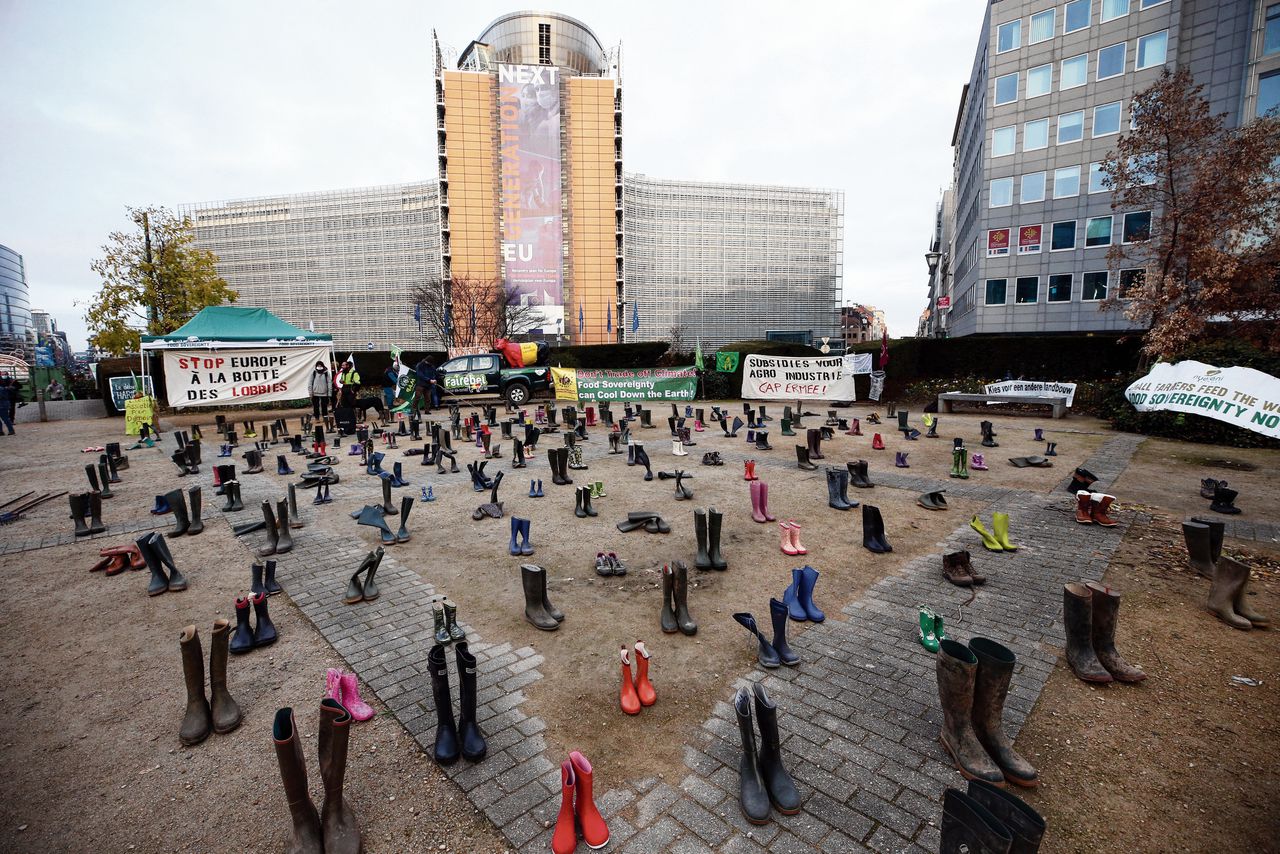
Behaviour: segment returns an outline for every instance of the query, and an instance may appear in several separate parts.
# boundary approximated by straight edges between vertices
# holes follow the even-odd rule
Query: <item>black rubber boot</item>
[[[711,570],[711,561],[708,549],[708,523],[706,511],[697,508],[694,512],[694,524],[697,543],[697,551],[695,559],[695,569]]]
[[[402,496],[400,518],[401,523],[396,535],[396,543],[404,543],[410,541],[410,534],[407,528],[407,519],[413,506],[414,500],[412,496]]]
[[[636,463],[644,467],[646,472],[644,476],[644,481],[653,481],[653,475],[650,460],[645,449],[641,446],[637,446],[635,451],[636,455]]]
[[[739,726],[742,752],[739,765],[740,779],[740,810],[751,824],[765,824],[769,820],[771,805],[769,794],[759,768],[751,709],[751,695],[743,688],[736,693],[734,706]]]
[[[167,592],[169,588],[169,579],[165,572],[159,555],[153,548],[150,541],[152,534],[146,533],[137,538],[135,542],[150,572],[150,577],[147,589],[147,596],[155,596]]]
[[[117,484],[121,482],[116,469],[115,460],[108,454],[103,453],[99,458],[99,469],[100,475],[105,471],[104,483]]]
[[[269,544],[257,550],[257,555],[263,557],[272,555],[276,553],[279,536],[279,532],[275,517],[270,501],[264,500],[261,505]]]
[[[253,643],[255,647],[270,645],[278,639],[278,634],[269,614],[266,594],[259,594],[251,599],[255,615],[255,624],[253,634]]]
[[[88,496],[90,517],[89,524],[89,530],[90,534],[94,534],[104,532],[106,528],[101,519],[102,511],[102,494],[95,492],[91,492]]]
[[[864,547],[876,553],[892,552],[892,546],[887,542],[882,515],[878,508],[872,505],[863,505],[863,525]]]
[[[304,524],[300,518],[298,507],[296,491],[296,485],[290,484],[287,491],[287,498],[289,514],[289,528],[298,529],[304,527]]]
[[[758,661],[763,667],[771,669],[779,666],[781,662],[777,652],[759,630],[753,614],[745,612],[733,613],[733,619],[749,631],[756,639],[758,645],[757,654]]]
[[[673,634],[680,630],[676,620],[673,601],[674,591],[674,570],[668,563],[662,570],[663,603],[660,614],[660,623],[662,631],[666,634]]]
[[[91,488],[90,492],[101,492],[102,487],[98,478],[98,471],[95,465],[91,464],[87,464],[84,468]]]
[[[173,537],[181,536],[187,532],[190,526],[190,521],[183,489],[177,489],[167,493],[164,497],[175,517],[176,525],[168,534]]]
[[[255,596],[261,593],[265,593],[266,589],[263,580],[264,565],[256,562],[251,565],[251,582],[250,589],[251,595]]]
[[[727,570],[727,563],[721,552],[721,537],[723,518],[723,514],[719,512],[713,507],[709,507],[707,511],[708,527],[708,552],[711,568],[718,571]]]
[[[89,510],[89,497],[87,493],[78,495],[74,494],[69,496],[71,515],[74,521],[74,536],[86,536],[91,534],[86,520]]]
[[[673,584],[672,599],[676,624],[680,632],[688,637],[697,634],[697,625],[690,615],[688,607],[688,568],[682,561],[677,560],[672,564]]]
[[[983,781],[970,780],[967,793],[971,799],[986,808],[1010,833],[1013,841],[1009,850],[1010,854],[1036,854],[1040,847],[1046,827],[1045,821],[1041,815],[1015,795]]]
[[[380,478],[383,496],[383,501],[381,506],[384,516],[393,516],[397,515],[399,511],[393,504],[391,491],[392,487],[390,479],[386,478]]]
[[[455,645],[455,656],[459,680],[459,704],[458,727],[462,756],[471,761],[480,761],[485,757],[487,750],[487,743],[477,723],[477,659],[469,652],[468,645],[464,640]]]
[[[797,461],[797,469],[808,471],[812,471],[818,468],[810,459],[807,447],[800,445],[795,446]]]
[[[598,512],[593,507],[591,503],[591,486],[585,486],[581,488],[582,496],[582,508],[587,517],[598,517]]]
[[[460,754],[460,747],[456,722],[454,717],[445,652],[445,648],[439,644],[434,644],[430,650],[428,656],[428,666],[437,718],[437,725],[432,758],[440,765],[450,765],[457,761]]]
[[[844,511],[853,509],[851,505],[841,497],[839,477],[840,471],[833,468],[828,468],[826,474],[828,493],[828,503],[831,508]]]
[[[786,639],[786,625],[789,611],[788,606],[775,598],[771,598],[769,603],[773,637],[772,645],[777,653],[782,664],[789,666],[794,666],[800,662],[800,658],[789,646]]]
[[[201,743],[208,737],[212,726],[210,709],[205,691],[205,671],[203,653],[197,630],[194,625],[189,625],[181,632],[179,641],[182,659],[187,697],[186,710],[180,726],[179,737],[184,745],[191,746]]]
[[[1011,849],[1013,838],[1007,826],[980,803],[958,790],[949,788],[944,793],[942,826],[939,854],[1007,854]]]
[[[763,686],[757,682],[754,686],[755,712],[760,734],[760,747],[758,755],[759,773],[764,782],[768,797],[774,808],[784,815],[794,815],[800,811],[801,799],[793,780],[783,764],[780,747],[780,736],[777,723],[777,707],[769,698]]]
[[[188,468],[184,451],[179,450],[174,452],[171,456],[171,460],[178,469],[178,477],[184,477],[188,475]]]
[[[546,598],[546,569],[535,565],[527,564],[521,566],[521,575],[525,604],[525,619],[537,628],[546,631],[553,631],[559,628],[559,623],[548,610],[545,604]]]
[[[189,488],[187,492],[189,501],[189,526],[186,533],[190,535],[196,535],[203,532],[204,526],[202,515],[202,487],[194,486]]]
[[[276,554],[285,554],[292,550],[293,545],[288,518],[288,504],[287,499],[280,499],[276,504],[276,520],[278,535],[278,542],[276,548]]]

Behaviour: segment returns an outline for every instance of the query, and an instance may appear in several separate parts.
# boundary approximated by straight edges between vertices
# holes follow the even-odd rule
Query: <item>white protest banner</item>
[[[169,405],[175,408],[296,400],[308,397],[310,377],[317,361],[328,365],[330,348],[326,345],[315,347],[240,349],[212,352],[163,352],[163,365]]]
[[[846,353],[843,357],[844,368],[847,373],[854,374],[869,374],[873,372],[873,360],[872,353],[868,352],[864,353]]]
[[[1077,384],[1073,383],[1048,382],[1017,380],[999,382],[985,385],[984,394],[1035,397],[1065,397],[1067,406],[1072,407]]]
[[[853,375],[845,371],[843,357],[777,357],[748,354],[744,357],[743,368],[742,397],[746,399],[785,400],[802,399],[852,401],[856,399]]]
[[[1156,364],[1148,375],[1126,388],[1126,397],[1137,410],[1143,412],[1168,410],[1210,417],[1273,438],[1280,438],[1280,379],[1254,369],[1237,367],[1219,368],[1196,361],[1183,361],[1175,364],[1163,363]]]

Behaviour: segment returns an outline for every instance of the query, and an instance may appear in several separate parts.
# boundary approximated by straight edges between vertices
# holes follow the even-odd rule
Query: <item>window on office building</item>
[[[1030,16],[1029,44],[1039,43],[1053,38],[1055,27],[1055,16],[1056,10],[1051,8],[1043,12]]]
[[[992,157],[1009,155],[1014,153],[1016,144],[1016,125],[993,129],[992,144]]]
[[[1042,171],[1023,175],[1021,181],[1020,203],[1026,203],[1040,202],[1044,200],[1045,194],[1046,173]]]
[[[1171,1],[1169,0],[1140,0],[1140,9],[1146,9]]]
[[[1065,90],[1085,85],[1087,81],[1088,54],[1084,54],[1072,58],[1064,59],[1061,64],[1060,75],[1060,89]]]
[[[1001,105],[1013,102],[1017,100],[1018,87],[1018,80],[1019,74],[1017,72],[996,78],[995,83],[995,105]]]
[[[1038,292],[1039,278],[1035,276],[1029,277],[1019,277],[1016,279],[1015,292],[1015,304],[1035,304],[1038,300]]]
[[[1012,205],[1013,187],[1013,177],[991,179],[989,197],[989,206],[994,208]]]
[[[1117,295],[1121,298],[1130,298],[1133,291],[1138,288],[1141,288],[1145,279],[1145,271],[1140,268],[1129,269],[1121,270],[1119,274],[1118,287],[1118,291]]]
[[[1263,47],[1263,55],[1269,55],[1280,52],[1280,2],[1267,7],[1266,11]],[[1033,33],[1034,31],[1034,17],[1033,19]]]
[[[1098,51],[1096,77],[1097,80],[1104,80],[1124,74],[1126,53],[1126,42],[1121,42],[1117,44],[1102,48]]]
[[[1145,241],[1150,238],[1151,228],[1151,211],[1145,211],[1124,214],[1122,228],[1122,243],[1126,244]]]
[[[1106,192],[1111,189],[1109,182],[1101,168],[1101,163],[1094,162],[1089,165],[1089,178],[1088,193]]]
[[[1023,150],[1028,151],[1046,148],[1048,144],[1049,119],[1040,119],[1024,123]]]
[[[1051,251],[1071,250],[1075,248],[1077,224],[1074,220],[1053,223],[1051,227]]]
[[[1274,71],[1268,74],[1261,75],[1259,79],[1257,115],[1262,116],[1271,110],[1280,106],[1280,71]]]
[[[1071,301],[1071,295],[1073,278],[1071,274],[1056,274],[1050,276],[1048,281],[1047,302],[1067,302]]]
[[[1081,169],[1079,165],[1055,169],[1054,175],[1054,198],[1065,198],[1079,195]]]
[[[1064,11],[1064,35],[1087,28],[1090,24],[1091,0],[1074,0],[1065,4]]]
[[[1029,69],[1027,79],[1027,88],[1026,95],[1028,99],[1048,94],[1052,91],[1052,64],[1048,64]]]
[[[1125,16],[1129,14],[1130,0],[1102,0],[1101,22],[1105,22]]]
[[[1017,19],[998,26],[997,53],[1001,53],[1017,49],[1021,43],[1021,20]]]
[[[1166,61],[1168,36],[1168,31],[1163,31],[1138,38],[1135,70],[1139,70],[1164,65]]]
[[[1100,301],[1106,299],[1108,283],[1108,274],[1105,270],[1097,272],[1084,272],[1083,277],[1082,301]]]
[[[1006,304],[1006,297],[1007,279],[986,279],[985,298],[985,305],[992,306]]]
[[[1114,102],[1108,104],[1095,106],[1093,116],[1093,138],[1118,133],[1120,129],[1121,117],[1121,102]]]
[[[1063,144],[1078,141],[1083,138],[1083,110],[1069,113],[1058,116],[1057,144]]]
[[[1085,248],[1107,246],[1111,244],[1112,230],[1112,216],[1106,216],[1094,217],[1087,220]]]

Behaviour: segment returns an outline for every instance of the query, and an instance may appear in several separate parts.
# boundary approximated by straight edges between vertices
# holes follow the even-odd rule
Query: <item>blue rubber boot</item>
[[[800,571],[801,575],[797,590],[797,599],[803,608],[809,620],[815,622],[821,622],[825,621],[825,614],[813,603],[813,594],[819,575],[818,571],[810,566],[806,566]]]
[[[807,612],[799,600],[799,592],[802,582],[803,569],[795,568],[792,570],[793,578],[791,585],[784,591],[783,602],[788,608],[791,618],[796,621],[805,621],[809,619]]]
[[[520,545],[516,541],[521,529],[521,520],[513,516],[510,525],[511,532],[509,546],[509,554],[513,556],[519,556],[521,553]]]

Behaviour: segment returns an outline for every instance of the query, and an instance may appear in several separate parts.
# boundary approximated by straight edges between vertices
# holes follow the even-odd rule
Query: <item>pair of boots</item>
[[[794,556],[807,554],[807,549],[799,540],[801,526],[792,520],[779,523],[780,531],[780,549],[786,556]]]
[[[975,453],[971,455],[971,461],[970,468],[977,471],[987,471],[989,468],[985,461],[985,455],[980,453]]]
[[[226,480],[221,483],[222,492],[227,498],[226,504],[220,508],[221,512],[236,512],[243,511],[244,507],[240,487],[240,483],[236,480]]]
[[[267,545],[259,549],[257,553],[261,558],[275,554],[285,554],[292,550],[293,545],[288,516],[288,504],[287,499],[280,499],[275,506],[274,513],[270,500],[263,500],[262,507],[265,527],[268,537]]]
[[[989,421],[981,421],[980,428],[982,437],[981,441],[981,445],[985,447],[998,447],[999,445],[993,440],[996,434],[993,428],[993,423]]]
[[[380,591],[375,580],[377,570],[384,555],[383,547],[379,547],[366,555],[357,569],[350,578],[346,592],[343,599],[343,604],[355,604],[362,601],[374,601],[379,597]]]
[[[589,468],[584,461],[582,448],[576,445],[565,448],[567,452],[567,459],[566,468],[572,470],[585,470]]]
[[[704,510],[697,508],[694,512],[695,535],[697,543],[697,553],[695,559],[695,568],[702,570],[710,569],[720,571],[727,570],[727,562],[721,553],[721,539],[723,520],[723,515],[712,506]]]
[[[186,590],[188,586],[187,581],[177,567],[162,534],[154,533],[147,533],[138,537],[135,542],[150,572],[150,579],[147,590],[147,596],[154,596],[169,592],[178,592]]]
[[[677,560],[663,566],[662,573],[663,603],[660,618],[662,631],[666,634],[672,634],[678,631],[688,637],[697,634],[697,625],[690,615],[688,608],[688,569],[683,561]]]
[[[1235,515],[1241,513],[1240,509],[1233,504],[1238,495],[1238,491],[1227,488],[1226,481],[1221,481],[1214,489],[1210,510],[1227,515]]]
[[[176,527],[170,532],[169,536],[196,535],[202,532],[204,528],[202,517],[202,489],[199,485],[188,489],[185,495],[182,489],[177,489],[167,493],[164,497],[176,520]],[[186,496],[190,497],[190,511],[188,511]]]
[[[377,528],[380,533],[381,545],[387,545],[408,542],[411,536],[407,529],[407,520],[414,503],[413,496],[402,496],[401,507],[398,513],[400,517],[400,525],[398,531],[393,533],[386,520],[385,507],[378,505],[367,505],[360,512],[358,518],[358,524]]]
[[[944,578],[949,582],[957,586],[968,587],[984,584],[987,578],[977,573],[972,567],[971,556],[968,551],[963,550],[943,555],[942,569]]]
[[[531,520],[518,518],[513,516],[511,520],[511,529],[509,547],[509,554],[513,556],[529,556],[534,554],[534,549],[529,540]]]
[[[927,510],[946,510],[949,506],[943,494],[946,490],[934,490],[918,495],[917,504]]]
[[[940,849],[945,854],[962,851],[988,854],[1037,854],[1047,825],[1043,817],[1014,794],[981,780],[970,780],[967,793],[949,787],[944,794]]]
[[[799,656],[790,648],[786,638],[786,626],[790,606],[771,597],[769,604],[773,637],[772,641],[766,639],[759,629],[753,614],[746,612],[733,613],[733,619],[745,628],[752,634],[757,644],[756,657],[761,666],[771,669],[781,665],[794,666],[800,662]]]
[[[828,467],[826,474],[827,480],[829,507],[844,511],[851,510],[859,506],[859,502],[849,499],[847,492],[850,480],[850,471],[844,468]]]
[[[358,854],[363,850],[359,823],[343,796],[352,714],[339,700],[328,697],[321,701],[318,740],[319,767],[325,793],[322,808],[318,814],[309,794],[305,759],[292,708],[279,708],[274,719],[272,733],[284,789],[292,820],[292,826],[285,850],[293,854]]]
[[[1081,524],[1096,524],[1106,527],[1115,527],[1118,523],[1109,516],[1108,512],[1115,500],[1114,496],[1098,492],[1090,492],[1086,490],[1081,490],[1076,493],[1077,503],[1075,514],[1075,520]]]
[[[880,433],[873,434],[872,447],[875,450],[885,450],[886,446]]]
[[[882,515],[878,507],[864,504],[862,520],[864,547],[875,553],[887,553],[893,551],[892,546],[888,543]]]
[[[1006,781],[1024,787],[1036,787],[1039,783],[1037,770],[1015,751],[1012,742],[1003,730],[1002,717],[1016,660],[1014,652],[989,638],[975,637],[966,646],[949,639],[940,640],[936,662],[937,687],[944,719],[939,738],[959,771],[966,779],[983,781],[1002,788]]]
[[[70,494],[69,501],[71,516],[74,522],[74,534],[79,537],[104,532],[106,528],[101,519],[102,511],[102,498],[100,492],[88,492],[79,494]]]
[[[792,569],[792,582],[784,592],[782,603],[786,605],[791,619],[798,622],[809,621],[819,623],[825,621],[825,614],[816,605],[813,600],[813,593],[820,574],[814,567],[806,566]]]
[[[758,523],[777,521],[775,517],[768,510],[768,484],[760,481],[756,480],[751,482],[750,489],[752,508],[752,519]]]
[[[895,452],[895,467],[904,468],[908,468],[910,467],[907,461],[908,456],[908,452]]]
[[[865,460],[852,461],[847,463],[846,467],[849,473],[851,485],[857,488],[872,488],[876,485],[869,480],[869,463]],[[904,461],[907,454],[903,454]]]
[[[1017,551],[1018,546],[1010,542],[1009,535],[1009,517],[1007,513],[994,512],[992,516],[992,526],[994,533],[988,532],[976,515],[971,518],[970,527],[980,535],[984,546],[990,551]]]
[[[235,654],[244,654],[255,648],[271,645],[278,639],[278,633],[270,617],[266,592],[246,597],[237,598],[235,603],[237,623],[230,644],[230,653]],[[251,603],[256,617],[256,623],[251,630],[249,613]]]
[[[952,456],[952,463],[949,476],[953,478],[966,479],[969,477],[968,455],[967,449],[962,445],[953,447]]]
[[[564,614],[550,603],[547,594],[547,573],[544,567],[524,563],[521,567],[521,577],[525,603],[525,619],[540,630],[549,631],[557,630],[564,619]]]
[[[211,730],[220,734],[230,733],[240,725],[243,713],[227,689],[227,665],[230,625],[227,620],[221,619],[214,622],[209,660],[209,695],[204,694],[205,674],[203,653],[197,627],[193,625],[185,626],[180,635],[180,644],[187,695],[187,706],[179,731],[180,740],[187,746],[197,745],[207,738]]]
[[[744,460],[744,472],[743,479],[747,481],[757,481],[759,478],[755,470],[756,464],[755,460]]]
[[[432,605],[434,643],[446,646],[455,642],[466,640],[466,634],[457,621],[457,606],[447,599]]]
[[[629,715],[638,715],[643,706],[653,706],[656,702],[656,692],[649,678],[649,663],[651,655],[645,647],[643,641],[637,641],[634,647],[636,658],[634,678],[628,649],[624,644],[621,648],[621,679],[620,704],[623,711]]]
[[[796,445],[795,448],[797,460],[797,468],[804,471],[812,471],[817,469],[817,465],[812,462],[810,457],[808,448],[803,445]]]
[[[578,518],[595,517],[599,513],[591,506],[591,500],[594,490],[592,486],[584,486],[575,488],[575,508],[574,515]]]
[[[113,498],[114,494],[110,489],[110,484],[119,481],[111,479],[105,463],[100,462],[96,464],[86,464],[84,468],[90,488],[90,492],[100,493],[102,498],[107,499]]]
[[[1222,546],[1225,530],[1224,522],[1194,518],[1182,525],[1192,568],[1201,575],[1213,579],[1207,602],[1207,609],[1230,626],[1246,631],[1254,627],[1264,628],[1270,625],[1270,619],[1251,611],[1246,601],[1250,567],[1233,558],[1222,556]]]
[[[256,450],[249,450],[242,454],[246,462],[245,474],[263,473],[263,462],[261,452]]]
[[[283,592],[283,588],[277,583],[276,574],[277,563],[273,560],[268,560],[263,564],[255,562],[251,565],[251,594],[256,595],[264,593],[269,596],[273,596]]]
[[[449,681],[445,647],[437,642],[428,653],[428,667],[437,717],[437,725],[432,758],[440,765],[450,765],[456,762],[460,754],[473,763],[482,760],[487,752],[487,742],[476,720],[478,663],[464,640],[454,645],[459,687],[459,712],[455,721]]]
[[[127,546],[112,546],[102,549],[99,553],[100,560],[90,568],[91,572],[103,571],[107,577],[123,573],[126,569],[135,570],[142,570],[146,565],[136,544],[131,544]]]
[[[626,533],[642,528],[647,532],[655,534],[667,534],[671,532],[670,526],[657,511],[629,511],[625,520],[619,522],[616,526],[619,531]],[[697,520],[695,516],[695,525]]]
[[[1115,637],[1120,595],[1109,588],[1095,582],[1082,583],[1072,582],[1064,585],[1064,621],[1067,660],[1075,674],[1084,681],[1102,683],[1115,681],[1134,683],[1145,680],[1146,674],[1126,661],[1115,648]]]
[[[552,472],[552,482],[556,485],[568,485],[574,483],[568,475],[568,466],[570,451],[569,447],[550,448],[546,454],[547,459]]]
[[[610,840],[609,828],[593,801],[593,770],[590,763],[583,754],[574,750],[561,766],[561,781],[562,801],[557,818],[551,844],[553,854],[573,854],[577,846],[579,831],[583,841],[592,849],[603,848]]]
[[[782,760],[776,706],[769,698],[763,686],[757,682],[751,691],[741,687],[735,697],[734,705],[739,727],[743,753],[739,763],[740,781],[740,810],[751,824],[764,824],[769,820],[771,807],[784,815],[795,815],[800,811],[802,802],[798,791]],[[752,719],[752,697],[753,693],[756,720],[760,731],[760,741],[757,747]]]

